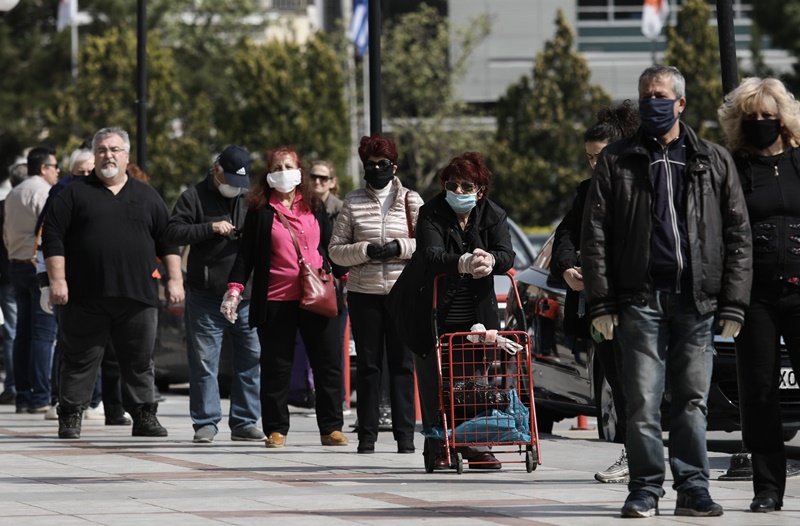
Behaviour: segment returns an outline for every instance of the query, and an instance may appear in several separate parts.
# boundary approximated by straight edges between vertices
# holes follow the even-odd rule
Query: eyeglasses
[[[115,156],[126,151],[124,148],[114,147],[110,148],[98,148],[95,153],[102,156],[107,154],[110,153]]]
[[[382,170],[394,165],[392,161],[388,159],[383,159],[377,162],[373,161],[365,161],[363,165],[365,169],[371,169],[378,168]]]
[[[57,164],[55,164],[45,163],[44,166],[54,168],[58,171],[60,170],[60,169]]]
[[[463,191],[468,194],[472,193],[478,190],[479,186],[473,183],[464,181],[459,182],[457,181],[446,181],[445,184],[445,189],[449,191],[455,192],[460,186]]]
[[[321,182],[326,182],[332,179],[332,177],[330,176],[314,174],[309,174],[312,179],[317,180]]]

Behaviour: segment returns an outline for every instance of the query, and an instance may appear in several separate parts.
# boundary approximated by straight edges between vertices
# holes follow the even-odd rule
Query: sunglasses
[[[444,186],[446,190],[454,192],[460,187],[466,193],[472,193],[479,188],[476,184],[469,182],[464,181],[460,182],[454,181],[447,181]]]
[[[312,179],[317,180],[321,182],[326,182],[332,179],[332,177],[330,176],[314,174],[309,174],[309,175]]]
[[[378,168],[382,170],[394,165],[392,161],[388,159],[384,159],[377,162],[371,161],[365,161],[363,165],[365,169],[371,169]]]

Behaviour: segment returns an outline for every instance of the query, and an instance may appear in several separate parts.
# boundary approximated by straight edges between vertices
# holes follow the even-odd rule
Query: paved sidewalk
[[[618,512],[627,494],[626,486],[594,482],[593,473],[611,464],[619,454],[620,446],[597,441],[593,431],[568,431],[568,423],[561,423],[556,432],[566,436],[543,435],[540,447],[543,463],[534,473],[525,473],[524,464],[509,464],[502,471],[424,473],[421,452],[422,438],[417,437],[417,455],[397,455],[391,433],[381,433],[375,455],[357,455],[355,434],[347,433],[353,443],[347,447],[321,447],[314,419],[294,413],[287,446],[279,450],[267,450],[262,443],[231,442],[229,430],[222,430],[212,445],[192,445],[187,395],[169,394],[158,415],[171,434],[167,439],[132,438],[129,428],[107,427],[100,421],[85,421],[81,440],[57,440],[57,422],[43,420],[42,415],[15,415],[13,406],[0,406],[0,525],[127,525],[131,524],[206,525],[263,525],[269,520],[282,526],[321,524],[326,526],[365,525],[540,525],[601,526],[619,521]],[[712,496],[726,509],[723,518],[674,517],[675,492],[669,489],[661,504],[662,516],[646,520],[648,524],[800,525],[800,477],[790,478],[783,512],[766,515],[745,512],[751,499],[750,482],[722,482],[715,479],[728,467],[728,455],[712,453]],[[356,418],[346,417],[348,427]]]

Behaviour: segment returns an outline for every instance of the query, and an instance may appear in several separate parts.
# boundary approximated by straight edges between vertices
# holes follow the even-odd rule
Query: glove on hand
[[[609,314],[607,315],[602,315],[592,320],[592,324],[596,330],[602,334],[605,340],[613,340],[614,327],[618,325],[618,316]]]
[[[367,254],[370,259],[381,259],[381,255],[383,252],[383,246],[378,244],[373,243],[369,243],[367,247]]]
[[[382,245],[371,243],[367,246],[367,255],[372,259],[381,259],[379,260],[387,259],[398,256],[400,253],[400,246],[398,241],[395,240]]]
[[[241,300],[239,291],[230,288],[224,295],[220,309],[220,311],[229,322],[234,323],[238,317],[238,306]]]
[[[53,314],[53,310],[50,301],[50,286],[40,287],[40,306],[43,311],[49,314]]]
[[[486,277],[491,274],[495,261],[493,256],[489,253],[481,249],[477,248],[473,251],[475,266],[471,273],[474,279]]]
[[[739,322],[732,320],[725,319],[720,321],[719,324],[722,328],[721,335],[724,338],[733,338],[737,337],[740,331],[742,326]]]

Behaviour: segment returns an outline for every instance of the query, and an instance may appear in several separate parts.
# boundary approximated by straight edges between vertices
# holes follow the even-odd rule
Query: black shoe
[[[110,426],[126,426],[132,423],[131,419],[127,418],[127,417],[123,415],[121,416],[105,416],[105,425]]]
[[[76,439],[80,438],[82,419],[83,416],[81,411],[75,411],[73,410],[69,412],[64,411],[63,412],[59,406],[59,426],[58,435],[59,439]]]
[[[0,393],[0,405],[14,405],[16,401],[16,392],[6,390]]]
[[[415,448],[413,438],[406,438],[404,439],[399,439],[397,442],[397,452],[400,454],[411,454],[415,452]]]
[[[659,515],[658,506],[659,497],[653,493],[640,489],[631,492],[627,498],[624,505],[621,510],[621,517],[630,518],[642,518],[651,517],[655,515]]]
[[[711,498],[706,487],[695,487],[688,490],[678,493],[675,511],[675,516],[719,516],[723,515],[723,511],[722,507],[714,502]]]
[[[161,425],[156,416],[158,404],[153,403],[149,404],[144,404],[132,413],[133,421],[132,436],[157,437],[163,437],[168,436],[167,430]]]
[[[775,511],[781,511],[782,506],[775,498],[767,497],[757,497],[753,499],[750,505],[750,511],[757,513],[767,513]]]
[[[375,452],[375,442],[370,440],[359,440],[358,446],[356,451],[361,454],[371,454]]]

